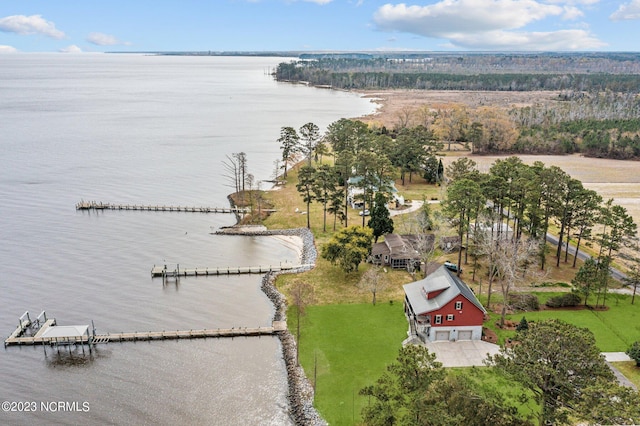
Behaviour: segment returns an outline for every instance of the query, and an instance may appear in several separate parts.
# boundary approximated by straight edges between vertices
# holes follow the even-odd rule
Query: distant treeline
[[[602,58],[578,61],[573,57],[566,58],[526,57],[477,56],[408,59],[362,58],[320,58],[315,60],[284,63],[278,65],[275,75],[279,81],[303,81],[313,85],[323,85],[341,89],[375,89],[462,90],[512,91],[558,90],[632,92],[640,92],[640,60]]]
[[[447,105],[423,106],[414,112],[415,117],[401,120],[391,132],[396,133],[413,121],[415,125],[420,124],[432,131],[436,139],[442,141],[455,141],[467,144],[477,153],[520,153],[543,154],[582,153],[588,156],[624,159],[640,159],[640,54],[618,54],[580,55],[576,54],[536,55],[479,55],[394,58],[319,57],[309,60],[279,64],[275,78],[290,81],[303,81],[313,85],[327,85],[343,89],[397,89],[507,91],[531,91],[546,90],[560,92],[556,102],[539,104],[503,111],[498,108],[484,107],[472,109],[456,104]]]

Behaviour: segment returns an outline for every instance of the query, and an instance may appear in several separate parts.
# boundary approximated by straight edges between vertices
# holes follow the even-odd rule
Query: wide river
[[[296,251],[276,238],[216,236],[209,232],[234,222],[234,216],[219,214],[106,211],[101,213],[76,211],[74,205],[80,201],[227,207],[230,188],[223,165],[224,157],[244,150],[250,171],[258,182],[274,177],[274,162],[280,156],[278,139],[281,126],[299,127],[310,120],[324,130],[333,120],[372,113],[373,104],[353,94],[279,83],[268,74],[283,58],[154,56],[105,54],[0,54],[0,268],[0,335],[9,336],[26,310],[35,318],[43,309],[61,325],[95,324],[97,333],[269,326],[274,308],[260,289],[261,276],[197,277],[164,286],[161,280],[150,278],[151,267],[164,262],[189,267],[276,264],[283,261],[298,262]],[[39,347],[7,347],[0,356],[0,398],[21,411],[0,411],[0,424],[162,424],[289,425],[286,374],[278,338],[246,338],[101,344],[91,356],[78,349],[70,351]]]

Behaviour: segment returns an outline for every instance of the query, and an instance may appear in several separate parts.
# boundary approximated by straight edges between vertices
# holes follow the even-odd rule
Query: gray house
[[[407,268],[418,269],[421,262],[421,252],[427,251],[427,247],[433,246],[434,236],[430,234],[418,235],[409,235],[387,234],[383,242],[377,243],[373,245],[369,261],[374,264],[384,266],[389,266],[393,268]]]

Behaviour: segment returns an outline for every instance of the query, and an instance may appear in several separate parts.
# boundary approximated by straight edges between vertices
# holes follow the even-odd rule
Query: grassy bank
[[[333,425],[358,424],[362,408],[367,402],[366,398],[359,395],[359,391],[365,386],[373,383],[384,371],[387,365],[396,359],[402,340],[406,337],[407,325],[403,312],[402,304],[386,302],[375,305],[364,304],[309,306],[301,320],[302,330],[300,338],[300,361],[308,377],[316,386],[315,405],[326,420]],[[288,317],[289,327],[294,334],[297,326],[297,317],[295,308],[290,308]]]
[[[507,315],[507,319],[518,322],[524,317],[529,321],[540,321],[548,319],[558,319],[571,324],[588,329],[594,334],[598,348],[603,352],[615,352],[626,351],[635,341],[640,340],[640,304],[630,304],[631,296],[610,293],[607,297],[607,310],[579,309],[544,309],[539,311],[525,312]],[[489,321],[484,324],[498,333],[500,343],[515,335],[515,331],[509,330],[500,330],[496,325],[501,315],[491,312]],[[539,299],[542,306],[547,299],[561,293],[534,293]],[[498,295],[493,300],[497,303],[502,303]],[[486,297],[480,297],[481,301],[486,304]],[[595,298],[589,302],[595,306]]]
[[[625,361],[623,362],[613,362],[612,365],[616,368],[640,390],[640,367],[637,367],[635,361]]]

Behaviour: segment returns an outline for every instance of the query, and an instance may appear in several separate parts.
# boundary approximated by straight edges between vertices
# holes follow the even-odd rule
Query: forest
[[[618,92],[637,92],[640,85],[640,55],[629,53],[589,54],[439,54],[419,55],[356,57],[340,55],[304,56],[308,59],[279,64],[274,75],[280,81],[303,81],[313,85],[327,85],[341,89],[403,89],[520,91],[543,90],[609,91]]]
[[[514,107],[506,110],[491,106],[472,108],[457,104],[427,105],[412,113],[418,117],[412,121],[433,131],[434,136],[444,143],[456,142],[466,144],[474,153],[543,154],[562,154],[581,153],[587,156],[618,159],[639,159],[640,152],[640,55],[629,53],[596,54],[448,54],[356,57],[324,55],[279,65],[275,73],[275,79],[348,90],[381,89],[488,91],[551,91],[559,93],[554,102]],[[410,120],[405,116],[394,129],[387,129],[393,134],[410,125]]]

